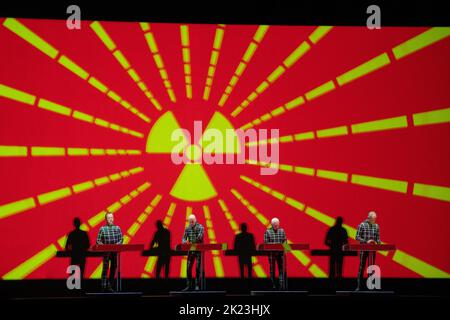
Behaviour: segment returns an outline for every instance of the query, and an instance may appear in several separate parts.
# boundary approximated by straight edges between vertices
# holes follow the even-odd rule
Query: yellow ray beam
[[[274,195],[279,192],[246,176],[241,176],[242,180],[262,191],[282,201],[301,212],[328,226],[332,226],[335,222],[334,218],[294,199],[287,196],[283,199],[280,199]],[[439,277],[444,278],[450,278],[450,274],[432,265],[410,255],[397,248],[392,257],[392,260],[397,263],[424,277],[429,278]],[[356,229],[348,225],[344,225],[348,232],[350,237],[354,239],[356,236]],[[381,254],[387,256],[387,253],[379,252]]]
[[[238,66],[235,71],[227,86],[218,103],[219,107],[223,107],[246,68],[250,62],[255,52],[258,48],[260,44],[265,36],[270,26],[262,25],[258,27],[253,38],[243,56],[240,61]]]
[[[63,250],[68,234],[64,234],[64,235],[20,264],[9,271],[2,276],[2,280],[19,280],[23,279],[36,270],[55,257],[57,250]],[[104,218],[107,211],[111,211],[115,212],[123,206],[119,201],[117,201],[102,211],[96,214],[89,219],[92,223],[82,225],[82,230],[88,231],[100,223]],[[134,198],[141,194],[151,185],[147,182],[127,194]],[[120,206],[116,205],[114,210],[110,210],[118,202]]]
[[[144,121],[149,123],[150,119],[144,114],[137,109],[133,107],[126,101],[121,99],[119,95],[110,89],[98,79],[91,75],[84,69],[68,57],[62,54],[43,39],[16,19],[14,18],[6,18],[3,23],[3,26],[50,57],[52,59],[58,62],[62,66],[76,75],[117,103],[124,107]],[[126,105],[130,105],[131,107],[127,109]]]
[[[203,99],[206,101],[209,100],[210,93],[214,77],[215,71],[218,61],[222,44],[225,29],[225,25],[219,24],[216,30],[213,46],[213,49],[211,54],[209,66],[203,95]]]
[[[184,71],[185,75],[186,91],[186,96],[190,99],[192,99],[192,84],[191,69],[190,46],[189,33],[189,29],[188,25],[181,25],[180,28],[181,38],[182,54]]]
[[[76,194],[80,193],[95,187],[94,184],[98,186],[115,181],[127,176],[138,174],[144,170],[142,167],[137,167],[129,170],[125,170],[119,173],[117,173],[91,180],[54,190],[21,200],[12,202],[6,204],[0,205],[0,220],[11,216],[34,208],[38,205],[44,205],[64,198]],[[122,175],[118,179],[114,175]]]
[[[4,97],[13,100],[28,104],[34,105],[35,101],[38,101],[37,106],[38,108],[55,113],[60,115],[69,116],[74,119],[116,131],[125,134],[131,135],[139,138],[143,138],[143,134],[139,132],[130,129],[91,115],[81,112],[42,98],[40,98],[20,90],[1,84],[0,85],[0,97]]]
[[[387,52],[383,52],[377,56],[347,71],[326,83],[329,85],[323,87],[321,85],[309,91],[310,99],[313,92],[313,98],[319,97],[314,95],[318,90],[322,95],[334,89],[335,89],[335,82],[340,86],[346,85],[369,74],[382,68],[404,57],[421,50],[435,43],[447,38],[450,34],[450,27],[433,27],[393,48],[392,52],[397,60],[391,62]],[[300,96],[282,105],[284,113],[285,113],[296,108],[304,103],[305,98],[304,96]],[[273,118],[270,115],[271,111],[241,126],[241,129],[248,129],[265,121],[266,122]],[[241,109],[237,111],[236,115],[243,110],[242,106]]]
[[[141,28],[144,33],[146,40],[153,57],[155,63],[162,79],[167,92],[171,101],[174,103],[176,102],[176,99],[172,85],[168,77],[168,73],[165,67],[162,57],[161,53],[160,53],[154,36],[151,30],[149,23],[140,23]]]
[[[279,79],[288,69],[295,65],[296,62],[311,49],[311,47],[317,44],[327,33],[331,31],[333,27],[327,26],[319,26],[309,35],[308,40],[303,41],[296,49],[289,54],[280,65],[276,67],[256,89],[243,101],[231,112],[231,116],[234,117],[238,116],[242,111],[260,95]],[[328,89],[329,90],[328,86],[320,90]],[[316,93],[317,97],[320,94]]]

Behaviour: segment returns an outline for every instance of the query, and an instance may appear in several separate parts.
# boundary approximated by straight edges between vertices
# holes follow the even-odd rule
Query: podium
[[[88,252],[99,253],[113,252],[117,253],[117,288],[117,292],[120,292],[122,290],[121,277],[121,272],[120,253],[123,252],[139,251],[140,253],[144,248],[144,244],[106,244],[98,245],[98,244],[93,246]]]
[[[189,243],[177,244],[174,251],[179,252],[183,252],[185,256],[191,252],[200,252],[201,256],[200,271],[200,290],[206,290],[205,273],[205,260],[204,256],[206,251],[211,251],[216,250],[223,251],[227,250],[227,243],[195,243],[197,244]]]
[[[257,250],[265,255],[269,255],[275,252],[279,252],[283,254],[283,266],[284,290],[288,289],[287,266],[286,252],[294,251],[309,250],[310,247],[309,244],[295,243],[264,243],[257,245]]]
[[[364,243],[362,244],[347,244],[343,245],[342,250],[345,252],[360,251],[364,252],[389,251],[394,251],[396,250],[396,246],[392,244],[372,244]],[[370,255],[368,257],[368,265],[372,265],[374,264],[373,257],[374,256]]]

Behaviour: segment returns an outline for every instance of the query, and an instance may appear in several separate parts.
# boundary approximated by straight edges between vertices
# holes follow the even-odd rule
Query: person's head
[[[376,223],[377,215],[375,211],[372,211],[368,213],[368,219],[369,223],[373,224]]]
[[[156,223],[157,230],[158,229],[163,229],[164,228],[163,224],[161,220],[157,220]]]
[[[336,222],[335,225],[338,226],[342,226],[343,222],[343,218],[339,216],[339,217],[336,218]]]
[[[274,230],[280,229],[279,228],[279,220],[278,218],[274,218],[271,220],[271,224]]]
[[[76,229],[79,229],[81,225],[81,221],[80,218],[76,217],[73,219],[73,224]]]
[[[188,220],[189,224],[191,227],[195,225],[197,220],[196,221],[196,216],[192,214],[190,216],[189,214]]]
[[[242,223],[241,226],[241,231],[243,232],[247,232],[248,228],[246,223]]]
[[[109,226],[113,225],[114,221],[114,216],[112,212],[109,212],[105,214],[105,219],[108,225],[111,225]]]

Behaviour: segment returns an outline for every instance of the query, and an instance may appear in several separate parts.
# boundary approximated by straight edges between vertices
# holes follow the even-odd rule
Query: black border
[[[187,23],[259,24],[282,25],[332,25],[365,26],[368,15],[366,12],[368,5],[375,4],[381,8],[381,26],[450,26],[450,11],[444,1],[418,1],[414,0],[406,1],[395,0],[387,1],[375,0],[371,1],[341,0],[328,1],[324,0],[292,1],[271,0],[247,1],[243,0],[237,2],[213,0],[205,1],[195,0],[187,1],[165,0],[158,0],[95,1],[55,1],[51,2],[39,1],[11,1],[3,1],[0,5],[0,17],[55,19],[65,19],[69,16],[65,11],[70,4],[76,4],[80,6],[82,20],[137,21]]]

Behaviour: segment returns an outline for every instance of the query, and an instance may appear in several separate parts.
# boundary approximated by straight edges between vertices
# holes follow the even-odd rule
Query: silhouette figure
[[[150,249],[155,248],[158,257],[157,261],[156,270],[156,278],[160,279],[160,274],[164,266],[164,273],[165,279],[168,279],[170,267],[171,253],[170,245],[171,241],[171,236],[170,231],[163,226],[162,220],[157,220],[156,224],[157,230],[154,235],[150,245]]]
[[[71,265],[78,265],[80,268],[80,278],[83,279],[86,262],[86,252],[90,246],[90,242],[89,238],[88,233],[80,229],[81,223],[80,218],[76,217],[73,219],[74,230],[70,232],[67,239],[65,248],[67,251],[71,251]]]
[[[241,278],[245,278],[245,267],[247,270],[248,278],[252,278],[252,255],[256,250],[256,246],[253,234],[248,232],[247,224],[242,222],[241,227],[241,232],[235,236],[234,245],[234,249],[238,256],[239,265]]]
[[[329,229],[326,236],[325,244],[330,248],[329,271],[329,278],[342,278],[343,258],[342,246],[348,243],[348,235],[346,230],[343,226],[343,217],[338,217],[334,226]]]

